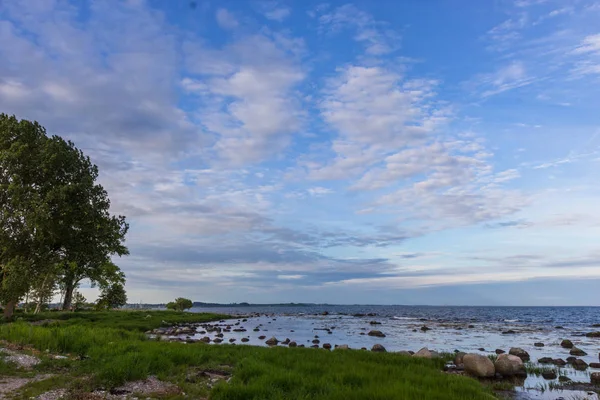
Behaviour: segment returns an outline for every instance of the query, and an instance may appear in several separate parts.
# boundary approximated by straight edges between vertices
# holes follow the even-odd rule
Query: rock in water
[[[497,360],[494,364],[496,373],[498,373],[506,377],[517,376],[526,377],[527,375],[523,361],[518,356],[512,355],[503,354],[498,356]]]
[[[467,373],[476,377],[486,378],[490,378],[495,376],[495,368],[493,362],[487,357],[482,355],[469,353],[471,354],[466,354],[463,358],[464,369]]]
[[[594,363],[590,363],[589,366],[592,368],[600,369],[600,363],[592,362]]]
[[[566,339],[564,341],[563,339],[560,345],[564,348],[570,349],[574,347],[573,343],[570,340]]]
[[[538,347],[544,347],[544,343],[540,342],[537,342],[533,344],[535,345],[533,346]]]
[[[514,347],[509,350],[509,354],[512,355],[519,357],[523,361],[529,361],[530,359],[530,354],[521,348],[518,348]]]
[[[274,346],[278,344],[279,342],[275,337],[271,337],[273,338],[268,339],[265,343],[270,346]]]
[[[556,371],[552,370],[547,370],[549,371],[543,371],[542,373],[542,377],[545,379],[549,380],[553,380],[557,378],[557,374]]]
[[[600,338],[600,331],[598,332],[591,332],[586,334],[586,337],[593,338]]]
[[[379,337],[385,337],[387,336],[380,331],[376,330],[372,330],[368,332],[369,337],[370,336]]]
[[[538,359],[538,363],[543,364],[549,364],[553,363],[553,359],[550,357],[545,357]]]
[[[588,368],[588,364],[583,360],[579,359],[577,359],[572,362],[573,369],[580,370],[580,371],[584,370]]]
[[[591,383],[596,385],[600,385],[600,373],[596,372],[594,374],[593,372],[590,376]]]
[[[325,349],[330,350],[332,346],[330,346],[332,345],[328,343],[324,343],[322,347]]]
[[[573,347],[570,351],[570,355],[577,356],[586,356],[587,354],[587,353],[580,349],[576,347]]]
[[[553,359],[552,362],[555,365],[560,366],[564,366],[568,363],[566,361],[560,358],[556,359]]]
[[[249,340],[248,338],[242,338],[241,341],[242,342],[246,343],[250,341]]]
[[[505,352],[504,350],[500,349],[496,349],[495,352],[497,355],[504,354]]]
[[[421,349],[418,352],[413,355],[413,357],[426,358],[432,358],[433,356],[432,352],[427,348],[426,347]]]
[[[374,352],[385,352],[387,351],[384,346],[383,346],[380,344],[376,344],[372,347],[371,351]]]

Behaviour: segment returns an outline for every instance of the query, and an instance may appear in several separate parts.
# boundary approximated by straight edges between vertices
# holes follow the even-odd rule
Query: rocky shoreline
[[[448,330],[460,333],[463,337],[465,331],[469,331],[472,338],[485,337],[486,332],[496,328],[496,334],[515,342],[518,335],[532,335],[540,330],[533,327],[514,327],[498,331],[497,327],[426,321],[413,321],[402,324],[404,330],[419,334],[425,334],[421,344],[425,344],[420,350],[388,349],[388,344],[393,342],[393,335],[388,334],[390,322],[376,320],[377,314],[364,314],[341,317],[325,313],[309,316],[293,316],[255,313],[213,323],[166,326],[146,333],[151,336],[173,341],[192,343],[198,342],[229,345],[244,344],[264,346],[308,347],[335,351],[353,349],[387,352],[391,351],[414,357],[438,358],[443,350],[430,350],[427,344],[437,331],[448,335]],[[571,390],[595,393],[600,391],[600,333],[592,328],[598,328],[595,324],[588,332],[569,331],[562,327],[555,328],[564,338],[558,343],[533,342],[531,351],[515,346],[504,349],[499,348],[487,352],[483,347],[476,348],[476,352],[453,350],[454,359],[443,368],[447,373],[464,374],[488,381],[502,382],[509,381],[520,387],[527,388],[526,381],[533,380],[537,385],[555,390]],[[597,349],[596,360],[589,361],[594,355],[574,344],[578,337],[593,341]],[[304,322],[304,329],[286,329],[286,323],[278,324],[279,320],[286,318],[290,321],[299,319]],[[533,357],[529,352],[542,349],[546,355],[551,349],[557,349],[554,356]],[[361,320],[354,332],[348,332],[348,319]],[[362,337],[369,340],[383,340],[367,345],[357,345]],[[339,336],[352,337],[353,343],[339,341]],[[572,377],[574,370],[585,374]],[[339,324],[343,317],[345,324]],[[568,356],[561,354],[568,350]],[[300,341],[296,336],[304,336]],[[461,347],[458,341],[456,347]]]

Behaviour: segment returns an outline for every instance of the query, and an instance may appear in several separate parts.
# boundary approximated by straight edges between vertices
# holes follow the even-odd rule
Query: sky
[[[126,241],[131,255],[114,260],[126,272],[129,302],[159,303],[181,296],[204,302],[478,305],[600,305],[600,187],[600,0],[383,1],[278,1],[224,0],[122,1],[0,0],[0,111],[40,122],[49,132],[72,140],[100,167],[100,182],[110,194],[112,213],[126,215],[131,227]],[[82,292],[93,300],[96,291],[83,284]]]

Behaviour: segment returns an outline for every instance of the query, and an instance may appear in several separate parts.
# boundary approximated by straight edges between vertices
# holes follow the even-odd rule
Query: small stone
[[[542,373],[542,377],[545,379],[549,380],[553,380],[557,378],[557,374],[556,371],[552,370],[547,370],[549,371],[543,371]]]
[[[372,325],[380,325],[381,323],[382,322],[374,321],[370,321],[369,324]]]
[[[212,341],[215,343],[221,343],[223,340],[220,338],[216,338]]]
[[[588,364],[583,360],[581,359],[576,359],[572,364],[573,368],[577,370],[584,370],[588,368]]]
[[[311,341],[313,342],[311,343],[315,344],[319,344],[320,343],[319,339],[315,339]]]
[[[262,335],[258,337],[259,340],[263,340],[267,337],[263,335]]]
[[[432,329],[426,326],[423,326],[419,329],[424,332],[431,330]]]
[[[563,339],[560,345],[561,345],[561,347],[570,349],[574,347],[573,343],[570,340],[566,339],[564,341]]]
[[[386,351],[385,347],[380,344],[376,344],[372,347],[371,351],[374,352],[386,352]]]
[[[485,352],[485,348],[478,348],[478,352],[479,351]]]
[[[513,330],[506,330],[508,331],[503,331],[502,334],[506,335],[511,334],[515,334],[517,333]]]
[[[544,347],[544,343],[540,342],[537,342],[533,344],[535,345],[533,346],[538,347]]]
[[[587,353],[580,349],[576,347],[575,347],[570,350],[570,355],[575,356],[586,356],[587,354]]]

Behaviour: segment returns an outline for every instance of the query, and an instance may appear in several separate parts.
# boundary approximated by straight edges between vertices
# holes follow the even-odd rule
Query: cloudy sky
[[[101,181],[111,196],[113,212],[126,215],[131,225],[127,241],[132,255],[116,261],[127,274],[130,301],[161,302],[180,296],[211,302],[311,302],[392,304],[563,305],[600,305],[600,186],[600,4],[599,0],[389,1],[256,1],[248,0],[106,1],[0,0],[0,111],[39,121],[49,132],[74,140],[101,168]]]

